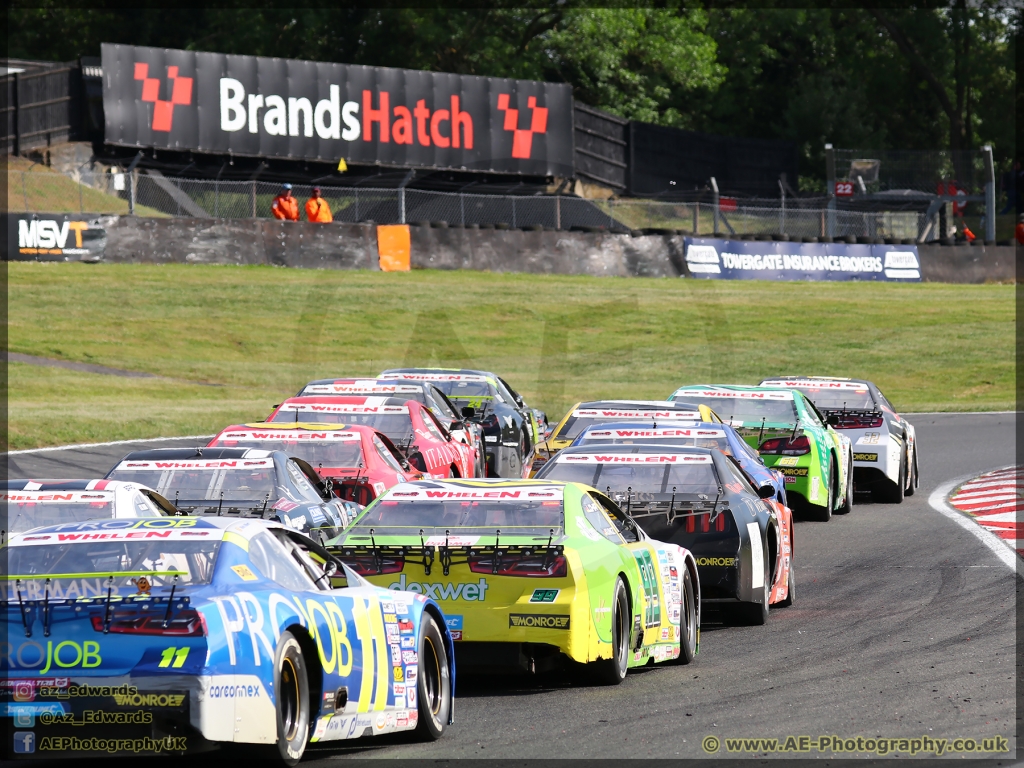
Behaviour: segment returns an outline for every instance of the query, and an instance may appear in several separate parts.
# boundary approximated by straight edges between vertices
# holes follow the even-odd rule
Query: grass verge
[[[260,267],[46,264],[12,262],[8,266],[9,350],[153,373],[166,379],[128,379],[16,364],[9,365],[9,441],[12,449],[68,443],[214,432],[231,422],[257,420],[311,378],[336,375],[373,375],[390,366],[452,364],[498,371],[536,405],[559,417],[576,400],[600,397],[664,398],[683,383],[754,383],[766,375],[810,373],[873,378],[901,411],[1013,409],[1014,405],[1014,286],[1006,285],[721,282],[673,279],[607,278],[427,271],[396,273],[321,271]]]

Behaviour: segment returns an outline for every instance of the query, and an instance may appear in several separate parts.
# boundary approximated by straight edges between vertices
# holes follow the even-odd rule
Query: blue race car
[[[108,519],[48,526],[15,536],[2,548],[6,570],[3,619],[2,696],[6,712],[21,729],[34,718],[44,727],[31,740],[36,751],[184,753],[211,749],[219,742],[242,744],[276,762],[294,766],[310,743],[412,730],[425,739],[438,739],[452,719],[455,670],[452,641],[439,606],[422,595],[387,590],[368,583],[310,539],[276,522],[248,519],[169,517],[140,519]]]
[[[736,461],[739,465],[754,481],[755,488],[771,485],[775,489],[774,499],[784,506],[787,506],[784,477],[779,471],[766,467],[760,457],[743,439],[733,427],[722,423],[701,422],[681,427],[653,427],[645,422],[621,422],[595,425],[586,428],[571,442],[571,447],[601,444],[631,444],[654,445],[691,446],[717,449]]]

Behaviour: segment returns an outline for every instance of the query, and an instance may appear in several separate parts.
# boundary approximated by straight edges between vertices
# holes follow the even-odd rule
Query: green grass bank
[[[16,449],[79,442],[209,433],[233,422],[258,420],[313,377],[372,374],[397,365],[457,365],[498,371],[553,419],[577,400],[601,397],[663,399],[683,383],[755,383],[764,375],[809,373],[863,377],[875,380],[903,411],[1005,410],[1015,408],[1015,305],[1012,285],[720,282],[677,279],[609,278],[431,271],[396,273],[306,270],[265,267],[46,264],[13,262],[8,265],[9,351],[151,373],[164,378],[134,379],[18,364],[8,365],[9,448]]]

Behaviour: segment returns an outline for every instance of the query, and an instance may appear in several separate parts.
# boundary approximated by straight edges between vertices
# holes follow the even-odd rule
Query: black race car
[[[275,520],[304,534],[317,541],[325,541],[336,536],[362,509],[361,505],[335,498],[313,468],[306,462],[282,452],[245,448],[170,448],[138,451],[127,454],[105,477],[110,480],[135,482],[152,488],[175,505],[180,513],[195,515],[244,516]]]
[[[379,378],[428,382],[440,389],[450,401],[462,409],[464,415],[480,424],[483,429],[487,464],[487,476],[522,478],[530,466],[538,435],[536,418],[521,396],[507,385],[500,377],[490,372],[465,369],[399,368],[384,371]]]
[[[770,483],[755,491],[750,478],[733,458],[716,449],[676,446],[605,443],[565,448],[545,463],[534,479],[582,482],[607,494],[655,540],[677,544],[691,551],[697,562],[702,604],[715,603],[736,614],[744,623],[765,624],[770,604],[790,605],[794,598],[792,517],[790,510],[772,499],[776,491]]]

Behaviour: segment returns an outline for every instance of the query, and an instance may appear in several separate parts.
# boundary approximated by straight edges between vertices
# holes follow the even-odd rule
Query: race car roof
[[[673,396],[679,394],[685,397],[691,392],[696,396],[713,397],[717,395],[722,396],[736,395],[741,396],[745,393],[776,393],[780,396],[774,399],[793,399],[792,391],[783,387],[752,385],[685,385],[677,389]]]
[[[0,485],[0,489],[11,491],[112,491],[129,484],[132,488],[141,487],[136,483],[127,483],[123,481],[115,481],[103,479],[83,480],[53,479],[19,479],[3,481]]]
[[[788,382],[797,382],[810,384],[819,383],[833,383],[845,385],[849,387],[865,388],[873,385],[871,381],[834,376],[779,376],[762,379],[761,386],[786,386]]]
[[[586,426],[576,438],[592,435],[596,436],[606,432],[619,431],[638,434],[629,434],[619,435],[615,437],[635,437],[639,439],[648,438],[653,439],[671,437],[708,437],[725,436],[726,432],[723,424],[708,422],[692,422],[684,426],[652,427],[648,422],[627,421],[623,422],[611,422]]]
[[[387,378],[393,374],[406,373],[441,374],[450,374],[454,376],[464,375],[484,377],[494,379],[498,379],[497,375],[492,372],[470,369],[442,368],[396,368],[386,370],[381,374],[380,378]]]
[[[630,400],[601,400],[583,402],[579,403],[573,410],[599,408],[607,408],[626,405],[636,410],[681,410],[698,411],[699,405],[670,401]]]
[[[551,461],[573,461],[568,457],[583,455],[620,455],[624,454],[633,455],[662,455],[667,453],[675,455],[695,455],[711,457],[718,451],[712,449],[693,446],[674,446],[631,444],[600,444],[591,446],[575,446],[564,449],[553,457]]]
[[[329,395],[315,394],[294,397],[286,399],[279,407],[283,409],[287,406],[318,404],[359,405],[366,405],[377,406],[381,405],[396,406],[404,406],[410,401],[397,397],[393,397],[354,395]]]
[[[503,499],[525,501],[562,500],[566,483],[555,481],[525,480],[509,480],[495,477],[486,482],[476,479],[462,481],[456,480],[426,480],[403,483],[393,486],[381,498],[393,501],[416,500],[474,499],[502,500]]]
[[[432,386],[429,382],[414,380],[406,380],[382,377],[384,378],[350,378],[324,379],[312,381],[305,385],[300,396],[305,396],[335,392],[342,396],[347,392],[368,394],[410,394],[419,393]],[[310,392],[310,388],[316,388],[318,391]]]
[[[249,439],[286,440],[290,438],[312,440],[357,439],[361,434],[372,435],[380,434],[375,428],[364,425],[325,424],[297,422],[259,422],[234,425],[225,428],[214,437],[213,441],[223,439],[234,433],[245,434]]]
[[[203,447],[201,448],[176,448],[150,449],[132,452],[123,457],[121,461],[173,460],[178,461],[192,459],[227,459],[250,458],[269,458],[273,452],[261,449],[245,448],[213,447]]]

